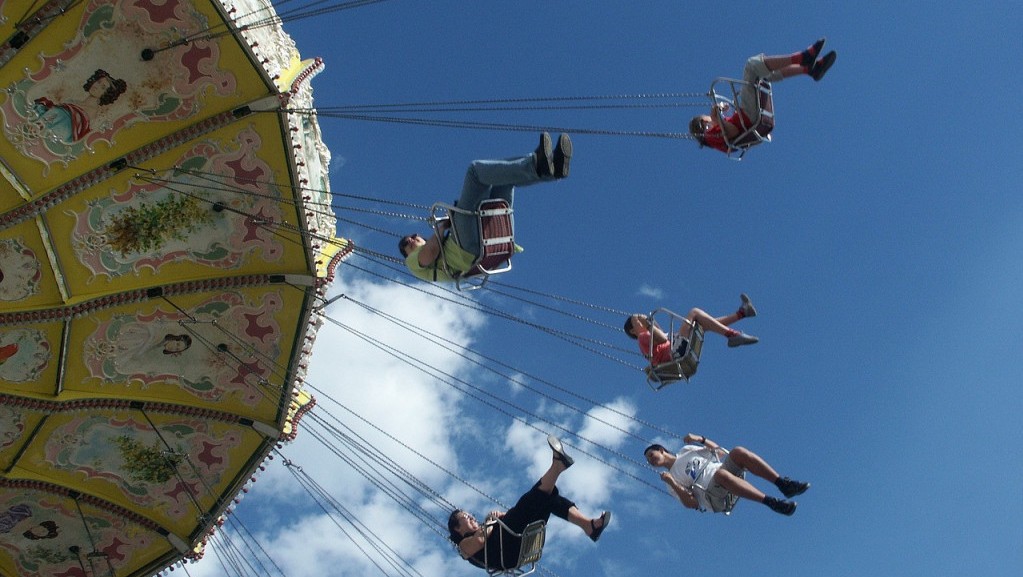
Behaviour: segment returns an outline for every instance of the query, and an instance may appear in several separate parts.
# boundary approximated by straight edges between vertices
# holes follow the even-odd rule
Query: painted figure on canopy
[[[118,99],[125,91],[127,87],[125,80],[114,78],[103,69],[97,69],[86,81],[83,86],[86,95],[83,100],[75,101],[55,102],[46,96],[34,99],[33,108],[50,134],[62,142],[68,144],[78,141],[90,132],[90,111],[95,112],[100,107],[109,105]]]

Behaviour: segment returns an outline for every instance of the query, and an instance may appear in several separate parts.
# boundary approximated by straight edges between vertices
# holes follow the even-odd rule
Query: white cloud
[[[343,282],[336,283],[330,295],[345,294],[325,311],[334,322],[325,322],[317,337],[307,382],[317,389],[317,407],[300,423],[298,439],[281,451],[389,546],[403,554],[424,575],[474,575],[479,571],[463,561],[435,531],[442,530],[449,514],[402,484],[399,488],[425,505],[441,526],[432,530],[332,452],[352,455],[351,442],[364,442],[408,471],[395,481],[418,479],[449,501],[480,515],[498,507],[480,492],[509,506],[550,467],[551,457],[545,434],[552,431],[568,443],[577,463],[559,479],[559,487],[586,515],[595,516],[612,505],[612,493],[622,487],[618,472],[594,457],[605,451],[557,428],[562,427],[607,449],[620,448],[636,425],[630,418],[637,408],[625,398],[583,413],[486,373],[462,356],[385,319],[372,308],[457,343],[472,346],[474,333],[485,328],[483,314],[393,283]],[[380,573],[355,544],[360,542],[374,559],[383,559],[360,537],[348,537],[308,497],[284,466],[271,466],[238,509],[250,530],[264,535],[263,546],[289,574],[334,577]],[[507,396],[530,413],[520,416],[536,427],[489,412],[431,374],[438,371],[476,383],[489,378],[503,381],[494,391]],[[550,562],[560,565],[587,551],[588,542],[582,530],[557,520],[549,525]],[[331,439],[327,448],[312,433],[322,431],[321,419],[359,441]],[[219,563],[203,561],[191,575],[202,577],[221,574]],[[390,352],[356,335],[363,334]],[[518,373],[515,378],[538,387]]]
[[[349,283],[336,282],[330,296],[343,293],[350,298],[337,300],[325,313],[338,323],[326,322],[318,333],[307,382],[318,390],[316,408],[300,423],[298,439],[281,451],[388,544],[437,575],[437,566],[447,565],[445,574],[464,563],[437,544],[439,540],[417,520],[314,438],[311,432],[324,429],[317,420],[337,421],[334,426],[361,439],[431,487],[444,488],[452,482],[448,475],[413,452],[418,452],[441,467],[457,472],[460,468],[453,447],[451,431],[460,427],[460,394],[416,368],[429,364],[434,370],[458,375],[471,366],[465,359],[356,304],[361,303],[457,343],[470,345],[473,332],[483,325],[481,314],[396,284]],[[332,576],[379,573],[344,533],[317,508],[290,504],[307,502],[307,496],[283,466],[270,467],[238,509],[248,519],[255,517],[253,508],[281,510],[279,530],[267,533],[270,545],[265,547],[286,562],[290,574],[314,574]],[[203,561],[194,575],[214,575],[220,572],[217,562]],[[397,351],[398,358],[357,336],[356,332]],[[346,443],[335,439],[330,443],[346,454],[351,452]],[[423,364],[408,364],[411,357],[420,358]],[[447,511],[434,513],[446,521]],[[455,496],[465,491],[455,487]],[[307,517],[296,514],[307,510]]]
[[[663,289],[652,287],[645,284],[640,286],[637,292],[643,296],[651,297],[658,300],[663,300],[664,296],[664,292]]]
[[[622,397],[602,406],[595,407],[589,411],[580,435],[604,447],[617,448],[621,447],[627,438],[629,432],[634,432],[639,428],[635,418],[638,408],[631,400]]]

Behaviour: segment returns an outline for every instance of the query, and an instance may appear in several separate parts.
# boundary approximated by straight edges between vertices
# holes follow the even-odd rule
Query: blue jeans
[[[460,197],[456,203],[458,208],[475,212],[483,200],[500,198],[506,200],[512,207],[515,186],[525,186],[544,180],[552,180],[554,177],[541,178],[537,175],[533,153],[525,156],[501,160],[474,160],[467,171]],[[453,213],[452,220],[461,248],[472,254],[479,254],[481,249],[477,220],[476,216]]]

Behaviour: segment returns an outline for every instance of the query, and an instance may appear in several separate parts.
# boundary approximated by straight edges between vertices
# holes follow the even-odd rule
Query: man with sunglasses
[[[512,207],[515,187],[567,178],[572,154],[572,142],[567,134],[561,134],[555,147],[549,133],[543,132],[536,151],[524,156],[502,160],[474,160],[468,168],[460,196],[456,204],[459,208],[475,211],[483,200],[501,198]],[[472,266],[482,247],[474,215],[453,213],[449,222],[455,228],[458,243],[453,235],[440,238],[435,234],[426,239],[417,234],[406,235],[399,242],[399,249],[409,270],[418,278],[430,282],[450,282],[456,280],[442,267],[441,256],[449,269],[456,272],[467,272]]]

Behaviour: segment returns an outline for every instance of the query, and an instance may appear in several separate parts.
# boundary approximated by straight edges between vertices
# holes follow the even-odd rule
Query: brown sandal
[[[602,526],[597,527],[595,523],[596,519],[591,520],[591,525],[592,531],[589,537],[593,542],[597,542],[604,529],[606,529],[611,519],[611,511],[604,511],[599,518],[602,520]]]

